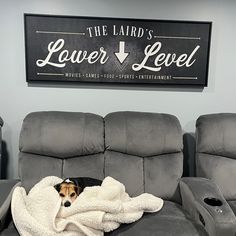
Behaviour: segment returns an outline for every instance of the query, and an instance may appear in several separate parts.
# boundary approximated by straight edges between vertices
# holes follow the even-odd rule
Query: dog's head
[[[71,179],[67,179],[60,183],[54,186],[56,190],[57,190],[59,194],[62,199],[62,206],[69,207],[75,200],[80,193],[82,189],[78,185],[76,182],[69,180]]]

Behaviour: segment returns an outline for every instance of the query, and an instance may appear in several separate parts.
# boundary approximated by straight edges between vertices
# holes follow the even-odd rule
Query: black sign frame
[[[135,84],[167,85],[207,87],[208,82],[209,59],[211,36],[212,22],[200,21],[151,20],[147,19],[117,18],[75,16],[67,16],[32,14],[24,14],[25,36],[26,80],[28,83],[37,82],[69,82],[92,83]],[[85,46],[85,48],[80,48],[80,45]],[[80,26],[84,30],[78,29]]]

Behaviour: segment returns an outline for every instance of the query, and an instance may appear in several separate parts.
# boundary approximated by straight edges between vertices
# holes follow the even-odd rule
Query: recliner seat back
[[[20,138],[19,169],[20,177],[22,181],[22,185],[28,190],[43,177],[53,175],[63,178],[69,177],[88,176],[100,179],[104,178],[104,131],[103,118],[97,115],[88,113],[64,112],[36,112],[28,114],[23,122]]]
[[[164,114],[137,112],[116,112],[108,114],[105,118],[105,144],[106,148],[105,155],[105,175],[110,175],[120,180],[127,188],[132,196],[145,192],[154,194],[167,200],[180,201],[180,196],[178,186],[178,182],[182,175],[183,167],[182,138],[182,131],[178,119],[172,115]]]
[[[196,123],[196,166],[197,176],[204,177],[211,179],[219,186],[226,200],[236,200],[236,187],[235,189],[236,172],[236,114],[226,113],[216,114],[204,115],[199,117]]]

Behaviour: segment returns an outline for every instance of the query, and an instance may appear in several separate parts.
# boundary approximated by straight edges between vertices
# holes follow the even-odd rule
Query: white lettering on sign
[[[71,53],[68,49],[63,49],[65,45],[64,39],[59,39],[54,42],[50,42],[48,45],[48,53],[45,59],[37,59],[36,63],[38,67],[43,67],[49,65],[55,67],[62,68],[66,66],[67,62],[80,64],[86,60],[89,64],[93,64],[97,62],[101,64],[105,64],[108,61],[109,57],[107,53],[103,47],[101,47],[96,51],[89,52],[85,50],[73,50]],[[162,44],[161,42],[156,42],[152,45],[148,44],[144,50],[144,56],[141,63],[134,63],[131,68],[135,71],[139,71],[142,69],[148,69],[146,70],[157,72],[161,70],[163,66],[168,67],[174,64],[178,67],[184,67],[182,66],[191,67],[195,63],[196,59],[194,59],[194,56],[200,47],[198,44],[194,49],[189,55],[185,53],[177,56],[176,53],[165,53],[161,52]],[[120,52],[115,54],[120,62],[122,64],[126,58],[129,54],[124,51],[125,42],[121,41],[120,44]],[[153,62],[154,66],[147,65],[150,58],[155,56]],[[55,62],[55,57],[57,59]]]
[[[169,53],[168,54],[164,53],[159,53],[160,49],[161,51],[162,43],[160,42],[156,42],[152,45],[147,45],[144,51],[145,56],[140,64],[136,63],[132,65],[132,69],[135,71],[139,71],[144,68],[145,69],[156,72],[161,70],[163,65],[167,67],[171,66],[172,64],[176,64],[177,67],[181,67],[184,66],[189,67],[191,66],[195,63],[196,59],[193,59],[193,57],[200,47],[199,45],[196,46],[190,55],[184,54],[179,55],[181,56],[177,56],[174,52],[173,54]],[[151,56],[156,56],[154,63],[155,67],[147,66],[146,64],[148,60]]]
[[[153,37],[153,30],[145,29],[141,27],[132,26],[126,25],[127,26],[122,25],[118,26],[117,25],[113,25],[113,35],[116,36],[128,36],[132,37],[141,38],[145,36],[148,40],[151,40]]]
[[[87,31],[90,38],[95,37],[107,36],[110,34],[112,34],[114,36],[122,36],[138,38],[146,38],[147,40],[151,40],[153,37],[153,30],[142,28],[144,27],[138,27],[130,25],[113,25],[111,30],[108,31],[108,26],[106,25],[100,25],[96,26],[91,26],[86,28]]]
[[[98,26],[88,27],[87,29],[89,34],[89,38],[90,37],[96,36],[94,37],[103,36],[107,36],[108,34],[107,29],[107,25],[101,25],[103,26]]]
[[[107,61],[109,57],[108,57],[106,52],[103,47],[100,47],[99,51],[93,51],[89,54],[85,49],[84,51],[80,50],[79,51],[75,50],[71,53],[67,50],[66,49],[62,50],[64,46],[65,42],[64,39],[59,39],[55,42],[50,42],[48,45],[48,54],[44,60],[40,59],[36,60],[36,65],[39,67],[43,67],[47,65],[50,65],[55,67],[62,68],[66,66],[66,62],[77,63],[79,64],[83,62],[83,61],[87,61],[89,64],[93,64],[99,61],[101,65],[102,64],[105,64]],[[58,61],[56,62],[51,62],[53,54],[57,53],[60,52],[58,56]]]

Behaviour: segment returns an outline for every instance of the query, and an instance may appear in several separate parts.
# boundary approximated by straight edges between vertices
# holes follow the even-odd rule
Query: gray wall
[[[201,114],[217,112],[236,112],[235,98],[236,80],[235,70],[236,64],[235,56],[236,52],[235,40],[236,36],[236,1],[232,0],[164,0],[48,0],[0,0],[0,114],[5,122],[3,129],[3,138],[7,145],[8,159],[8,178],[18,177],[17,159],[19,134],[22,120],[28,112],[42,110],[58,110],[92,112],[104,115],[110,112],[120,110],[129,110],[173,113],[180,119],[183,129],[189,132],[193,132],[196,118]],[[159,88],[137,88],[113,86],[100,87],[94,86],[34,86],[29,87],[25,81],[25,67],[23,13],[37,13],[69,15],[102,16],[161,19],[213,21],[213,26],[209,74],[209,87],[203,90],[189,89]]]

